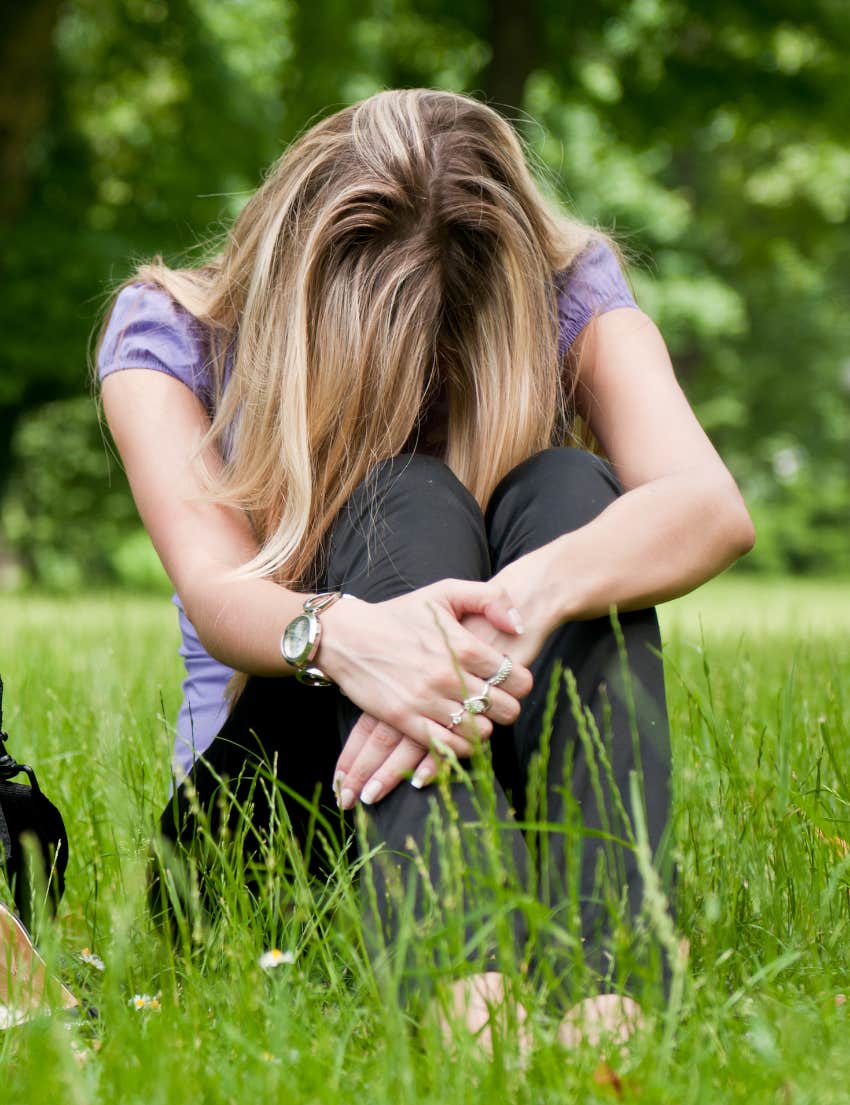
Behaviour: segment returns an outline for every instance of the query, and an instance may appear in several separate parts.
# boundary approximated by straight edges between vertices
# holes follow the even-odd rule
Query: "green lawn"
[[[662,625],[668,633],[691,635],[698,632],[701,623],[710,636],[734,636],[743,632],[750,638],[757,636],[771,638],[781,635],[802,638],[812,635],[819,638],[847,639],[850,634],[850,580],[827,581],[814,579],[793,580],[751,576],[739,570],[725,575],[685,597],[661,608]]]
[[[99,1007],[102,1019],[89,1039],[52,1018],[2,1034],[4,1099],[16,1103],[341,1102],[575,1102],[616,1100],[616,1090],[598,1084],[599,1057],[590,1048],[567,1055],[554,1044],[554,1019],[528,992],[536,1043],[525,1070],[509,1041],[490,1063],[462,1038],[450,1053],[429,1019],[415,1032],[390,980],[372,970],[362,949],[350,872],[343,871],[329,888],[282,880],[270,862],[262,906],[253,911],[234,877],[222,887],[226,921],[208,933],[188,923],[175,947],[150,930],[144,888],[146,845],[166,793],[171,727],[179,696],[176,624],[167,600],[100,596],[88,599],[0,597],[0,669],[7,686],[6,727],[14,754],[37,765],[42,786],[66,814],[71,842],[67,892],[58,923],[44,935],[50,962]],[[848,948],[850,944],[850,859],[842,842],[850,837],[850,584],[753,580],[739,574],[718,581],[663,611],[674,756],[675,823],[680,859],[678,930],[668,949],[687,937],[688,964],[668,1001],[647,977],[646,1000],[651,1027],[615,1065],[625,1078],[624,1097],[646,1103],[846,1103],[850,1064]],[[295,954],[295,961],[264,974],[256,959],[271,942]],[[107,965],[102,974],[78,961],[82,947],[94,948]],[[130,1002],[135,994],[158,995],[160,1007],[137,1010]],[[657,903],[645,926],[658,933]]]

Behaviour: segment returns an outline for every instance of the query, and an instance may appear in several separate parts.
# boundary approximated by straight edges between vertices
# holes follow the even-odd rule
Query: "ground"
[[[595,1048],[566,1054],[554,1043],[555,1019],[517,970],[514,982],[531,1008],[535,1047],[524,1065],[508,1037],[491,1062],[459,1035],[449,1052],[431,1017],[414,1029],[392,978],[369,967],[348,869],[318,889],[301,877],[282,879],[271,856],[258,907],[249,902],[234,868],[222,864],[223,923],[209,932],[191,915],[168,942],[149,925],[144,885],[147,843],[166,794],[170,730],[179,697],[176,619],[166,599],[106,595],[67,599],[32,596],[0,597],[0,670],[7,687],[5,724],[13,753],[36,764],[43,788],[65,812],[71,845],[68,888],[58,921],[40,937],[50,964],[97,1006],[101,1019],[88,1032],[68,1027],[56,1016],[4,1033],[0,1040],[6,1099],[12,1102],[243,1102],[247,1100],[410,1102],[577,1102],[618,1099],[676,1103],[847,1102],[850,1067],[848,992],[850,737],[850,586],[843,582],[763,580],[735,573],[662,610],[674,750],[675,831],[680,863],[677,924],[671,929],[658,892],[646,906],[646,930],[673,963],[673,985],[664,993],[648,973],[644,998],[651,1026],[626,1055],[609,1055],[604,1067]],[[80,954],[87,948],[102,959],[105,969]]]

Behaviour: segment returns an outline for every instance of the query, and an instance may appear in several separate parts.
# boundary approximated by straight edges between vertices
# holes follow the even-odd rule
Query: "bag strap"
[[[8,735],[3,729],[3,684],[2,677],[0,677],[0,750],[0,780],[7,781],[21,773],[26,775],[34,792],[40,794],[40,789],[34,770],[27,765],[18,763],[7,751],[6,746]]]
[[[27,765],[18,763],[9,753],[6,748],[6,742],[9,736],[3,729],[3,682],[0,676],[0,781],[6,782],[23,772],[28,778],[34,795],[40,795],[41,791],[34,770]],[[12,855],[12,843],[8,825],[0,802],[0,848],[3,862],[9,861]]]
[[[9,861],[12,855],[12,845],[8,827],[2,807],[2,803],[0,801],[0,850],[2,850],[2,861],[5,862]],[[8,738],[2,728],[2,700],[3,688],[2,677],[0,677],[0,744],[2,744],[3,752],[2,758],[8,758],[5,752],[5,740]]]
[[[11,838],[5,816],[2,807],[0,803],[0,862],[8,862],[12,856],[12,845]]]

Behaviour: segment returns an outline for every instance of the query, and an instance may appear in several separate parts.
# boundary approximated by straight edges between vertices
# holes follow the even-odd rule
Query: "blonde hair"
[[[215,412],[207,440],[225,456],[224,473],[209,486],[212,495],[249,512],[260,549],[242,571],[296,585],[314,568],[330,523],[375,462],[402,452],[431,401],[441,388],[449,403],[444,460],[484,507],[497,482],[521,460],[549,445],[566,424],[568,397],[559,356],[554,274],[566,268],[596,232],[550,207],[530,172],[514,127],[489,106],[463,95],[425,89],[382,91],[313,125],[282,154],[234,223],[221,252],[197,268],[171,269],[159,258],[140,267],[130,280],[157,283],[207,328],[216,394]],[[231,378],[224,380],[228,349],[233,355]]]

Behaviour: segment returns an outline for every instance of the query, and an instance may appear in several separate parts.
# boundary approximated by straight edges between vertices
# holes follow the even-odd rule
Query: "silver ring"
[[[506,681],[510,674],[513,668],[513,663],[509,656],[504,654],[497,672],[485,681],[491,687],[498,687]]]
[[[480,694],[466,698],[463,703],[464,709],[472,715],[483,714],[491,707],[491,700],[488,693],[489,687],[485,686],[484,691]]]
[[[456,711],[450,714],[450,724],[448,728],[451,729],[460,724],[466,711],[466,703],[462,707]]]

